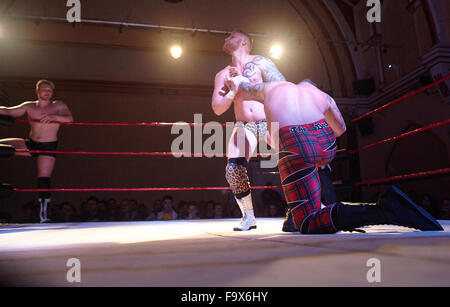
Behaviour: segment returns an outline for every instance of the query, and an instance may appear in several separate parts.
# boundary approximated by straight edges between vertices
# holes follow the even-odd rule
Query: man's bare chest
[[[45,115],[56,115],[58,112],[58,110],[56,106],[52,105],[51,106],[43,107],[33,106],[29,108],[28,108],[27,112],[30,118],[37,119],[39,119]]]
[[[244,64],[241,68],[241,72],[243,76],[249,79],[251,83],[259,83],[263,82],[262,69],[261,65],[260,65],[258,57],[255,57],[255,58],[248,62]]]

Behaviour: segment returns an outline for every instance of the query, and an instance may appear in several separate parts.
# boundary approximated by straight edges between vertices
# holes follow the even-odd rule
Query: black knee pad
[[[51,178],[47,177],[39,177],[37,183],[38,190],[39,189],[50,189],[51,183]],[[43,199],[47,199],[51,198],[51,193],[49,192],[39,192],[39,198]]]

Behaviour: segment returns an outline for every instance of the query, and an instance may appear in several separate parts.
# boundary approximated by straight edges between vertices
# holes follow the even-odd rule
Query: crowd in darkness
[[[165,195],[150,204],[139,203],[136,199],[125,199],[119,200],[112,198],[105,200],[92,196],[77,206],[68,202],[49,204],[48,215],[53,223],[82,222],[141,221],[171,220],[182,219],[207,219],[240,218],[242,215],[239,208],[235,202],[222,203],[211,200],[191,201],[181,200],[177,201],[170,195]],[[262,192],[260,200],[255,202],[254,208],[256,217],[284,217],[287,207],[283,197],[276,190],[268,189]],[[439,204],[429,193],[421,196],[411,195],[414,201],[420,205],[438,219],[450,219],[450,199],[445,199]],[[0,223],[39,223],[39,204],[35,202],[28,202],[23,205],[20,216],[12,216],[7,212],[0,213]]]
[[[114,198],[106,199],[99,199],[94,196],[90,196],[83,202],[77,206],[69,202],[57,203],[51,203],[48,208],[48,216],[53,223],[86,222],[140,221],[172,220],[181,219],[211,219],[234,218],[241,218],[242,215],[238,206],[235,202],[221,203],[213,200],[203,201],[191,201],[181,200],[177,201],[170,195],[165,195],[155,201],[151,204],[140,203],[135,199],[126,199],[118,200]],[[287,207],[278,191],[271,190],[264,190],[261,196],[261,200],[256,202],[254,209],[258,217],[284,217]],[[5,213],[0,216],[0,222],[5,223],[39,223],[39,204],[37,202],[29,202],[24,204],[20,216],[14,217]]]

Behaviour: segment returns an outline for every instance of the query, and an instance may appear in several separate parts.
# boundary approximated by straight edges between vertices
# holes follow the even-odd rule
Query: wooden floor
[[[233,232],[232,228],[238,223],[238,219],[99,223],[19,225],[0,225],[0,278],[2,285],[16,286],[131,286],[170,287],[289,287],[312,286],[450,286],[450,221],[440,221],[445,230],[441,232],[422,232],[400,227],[385,225],[364,228],[368,233],[340,233],[332,235],[304,235],[281,232],[282,218],[258,218],[258,229],[248,232]],[[77,266],[68,266],[68,259],[78,258],[80,282],[69,283],[67,276],[77,276],[73,271]],[[379,277],[380,282],[369,282],[368,276]]]

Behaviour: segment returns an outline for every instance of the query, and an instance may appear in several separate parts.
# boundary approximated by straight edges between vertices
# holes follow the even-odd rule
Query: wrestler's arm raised
[[[212,108],[215,114],[219,116],[226,112],[231,106],[234,98],[233,95],[226,95],[230,93],[230,89],[224,86],[224,81],[228,73],[228,68],[223,70],[216,74],[214,90],[212,98]]]

